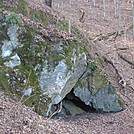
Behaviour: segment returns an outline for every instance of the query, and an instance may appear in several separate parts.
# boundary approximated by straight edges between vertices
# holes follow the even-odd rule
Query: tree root
[[[108,60],[105,56],[101,57],[105,60],[104,61],[112,65],[112,66],[115,70],[119,78],[119,82],[118,82],[121,86],[122,87],[124,92],[126,92],[126,82],[122,75],[118,70],[115,65],[111,60]]]
[[[127,58],[122,55],[118,53],[118,56],[122,59],[129,64],[133,66],[134,69],[134,61],[131,61],[127,59]]]
[[[117,48],[117,51],[123,50],[127,50],[133,48],[134,48],[134,47],[120,47],[122,48]]]
[[[99,41],[106,40],[110,38],[110,40],[112,41],[116,40],[117,36],[119,36],[118,32],[113,32],[105,34],[100,33],[99,35],[96,35],[96,38],[94,38],[95,43],[97,41]],[[121,35],[123,32],[124,31],[121,31]],[[113,37],[111,38],[109,37]]]
[[[128,31],[129,29],[132,29],[133,26],[132,25],[128,25],[125,30],[121,30],[121,33],[119,34],[118,31],[117,32],[110,32],[110,33],[102,34],[101,32],[100,34],[96,35],[96,37],[94,38],[94,40],[96,42],[96,41],[102,41],[102,40],[106,40],[109,39],[110,41],[115,41],[118,36],[120,36],[125,33],[126,31]],[[110,38],[111,36],[112,38]],[[113,36],[113,37],[112,37]],[[110,39],[109,38],[110,38]]]
[[[52,118],[52,117],[58,113],[60,113],[62,110],[62,100],[60,103],[60,107],[49,116],[48,120]]]

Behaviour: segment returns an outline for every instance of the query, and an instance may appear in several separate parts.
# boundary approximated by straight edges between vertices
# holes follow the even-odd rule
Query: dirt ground
[[[70,0],[53,0],[53,6],[52,10],[59,16],[63,16],[63,14],[68,22],[69,18],[71,21],[71,25],[76,27],[80,29],[88,40],[91,47],[92,54],[94,57],[98,55],[105,59],[105,70],[108,74],[112,83],[117,89],[117,91],[124,100],[125,104],[125,110],[118,113],[91,113],[74,117],[69,117],[58,119],[50,119],[42,117],[33,112],[32,109],[25,106],[8,98],[2,93],[0,93],[0,133],[3,134],[109,134],[134,134],[134,42],[132,39],[132,26],[131,28],[132,20],[132,7],[130,2],[122,1],[121,6],[121,19],[120,25],[122,33],[120,36],[117,34],[118,30],[118,18],[114,16],[114,5],[113,1],[109,0],[106,4],[106,17],[104,21],[103,2],[96,3],[96,7],[93,7],[92,0],[71,0],[72,4],[70,9]],[[32,5],[36,1],[39,6],[43,7],[42,0],[26,0]],[[125,92],[119,80],[120,76],[126,83],[125,88]],[[82,17],[83,12],[84,12],[84,16]]]

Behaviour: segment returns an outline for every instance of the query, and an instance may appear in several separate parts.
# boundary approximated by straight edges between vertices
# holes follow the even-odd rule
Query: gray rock
[[[78,87],[73,90],[75,91],[73,91],[75,96],[79,97],[85,104],[91,106],[91,104],[90,104],[92,101],[92,93],[86,88],[78,86]]]
[[[120,101],[121,101],[119,97],[117,96],[116,91],[114,87],[110,85],[105,85],[104,87],[100,88],[97,92],[92,94],[92,91],[91,91],[87,89],[78,87],[74,89],[74,92],[75,96],[79,97],[85,104],[91,106],[92,103],[92,107],[96,109],[96,110],[100,110],[106,112],[114,112],[121,111],[122,109],[122,105],[121,107]]]
[[[2,52],[2,58],[4,58],[11,55],[12,51],[12,42],[10,41],[5,40],[3,41]]]
[[[80,55],[77,60],[75,64],[74,63],[74,68],[73,73],[70,77],[66,83],[66,84],[60,94],[60,95],[63,99],[74,87],[78,81],[84,74],[87,68],[86,56],[84,53]]]
[[[51,93],[52,102],[52,104],[50,104],[49,109],[48,112],[47,113],[48,115],[51,111],[49,111],[50,110],[51,110],[51,106],[53,106],[53,104],[57,104],[64,99],[67,94],[72,90],[78,81],[82,76],[85,72],[87,68],[86,55],[84,53],[80,55],[77,60],[75,64],[74,63],[73,72],[68,79],[66,79],[65,83],[64,81],[64,86],[60,86],[59,88],[55,89],[55,85],[54,87],[56,81],[57,80],[52,78],[54,77],[50,77],[49,81],[47,82],[52,83],[53,87],[52,89],[51,86],[48,87],[46,91],[47,95],[50,95]],[[59,72],[60,71],[61,73],[61,69],[63,71],[64,69],[62,68],[56,67],[59,68],[59,71],[56,71]],[[56,78],[58,76],[56,72]],[[64,80],[62,77],[62,81]],[[43,78],[43,82],[45,81]],[[53,96],[55,97],[52,98],[52,96]],[[51,76],[53,76],[52,74]],[[57,83],[58,85],[58,82]],[[52,92],[49,92],[50,91]],[[58,91],[60,92],[57,92]],[[55,94],[56,93],[58,94]]]
[[[17,47],[18,43],[19,45],[18,41],[18,37],[17,39],[18,35],[17,31],[18,29],[18,27],[15,23],[14,25],[10,25],[9,29],[8,27],[8,32],[7,33],[10,38],[10,40],[11,40],[13,44],[12,44],[14,48]]]
[[[119,97],[117,96],[116,91],[114,87],[110,85],[105,85],[105,86],[99,89],[97,93],[93,96],[93,107],[98,110],[101,110],[107,112],[115,112],[120,111],[122,110],[122,106],[121,106]]]
[[[65,100],[63,101],[63,105],[67,112],[68,111],[71,115],[72,116],[73,116],[85,113],[85,111],[78,107],[73,103],[71,101]]]
[[[10,25],[9,29],[8,27],[7,35],[9,36],[10,40],[5,40],[3,41],[2,52],[2,58],[4,58],[11,55],[13,49],[15,49],[19,44],[18,40],[18,36],[17,29],[18,31],[17,25]]]
[[[73,73],[72,74],[66,82],[62,90],[61,89],[61,93],[56,97],[54,99],[52,102],[54,104],[58,104],[60,100],[61,101],[63,99],[64,99],[65,96],[70,92],[71,92],[71,91],[78,81],[82,76],[86,70],[87,67],[86,56],[84,53],[80,55],[77,61],[74,65]],[[61,98],[61,100],[57,99],[57,98]],[[56,101],[57,100],[59,101]]]
[[[33,90],[32,88],[28,88],[27,90],[24,90],[24,95],[26,96],[30,96]]]
[[[5,62],[4,64],[5,66],[13,68],[13,67],[21,65],[20,57],[16,54],[15,55],[11,57],[9,62]]]
[[[47,66],[46,68],[43,68],[45,69],[41,72],[41,76],[39,82],[40,80],[40,86],[44,93],[45,94],[49,96],[50,98],[57,94],[61,94],[60,93],[65,85],[67,81],[68,80],[70,75],[69,74],[66,63],[65,64],[65,60],[61,60],[63,61],[60,61],[58,65],[55,68],[53,72],[48,72]]]

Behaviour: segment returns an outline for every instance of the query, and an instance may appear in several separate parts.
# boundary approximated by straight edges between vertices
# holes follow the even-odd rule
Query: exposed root
[[[133,48],[134,48],[134,47],[120,47],[122,48],[117,48],[117,51],[123,50],[127,50]]]
[[[48,121],[50,119],[55,115],[61,112],[62,108],[62,100],[60,103],[60,107],[49,116]]]
[[[97,37],[93,40],[96,42],[96,41],[100,41],[109,39],[111,41],[117,40],[116,39],[118,35],[118,32],[112,32],[110,33],[104,34],[100,33],[100,34],[95,36]],[[121,30],[121,32],[122,32],[122,31]]]
[[[121,86],[122,87],[124,92],[126,92],[126,82],[122,75],[118,70],[113,62],[105,57],[106,56],[101,57],[103,58],[105,62],[107,62],[112,65],[112,66],[115,70],[119,78],[119,82],[118,82]]]
[[[131,61],[127,59],[127,58],[122,55],[118,53],[118,56],[125,61],[134,67],[134,61]]]

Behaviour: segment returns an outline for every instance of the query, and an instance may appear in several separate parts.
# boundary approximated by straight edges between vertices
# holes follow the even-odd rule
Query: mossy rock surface
[[[57,22],[56,18],[49,14],[45,13],[42,11],[35,11],[29,7],[27,3],[23,0],[19,0],[17,5],[15,7],[9,6],[4,6],[4,2],[0,1],[0,8],[4,8],[0,12],[0,64],[0,90],[4,92],[17,101],[24,103],[29,106],[34,107],[36,112],[40,114],[49,116],[55,109],[52,105],[59,105],[59,104],[71,90],[78,86],[87,85],[86,87],[88,87],[89,82],[87,78],[91,77],[91,85],[92,89],[97,91],[106,84],[108,84],[108,79],[100,74],[101,70],[99,69],[100,63],[91,64],[87,62],[91,58],[90,51],[90,47],[88,42],[78,29],[74,28],[73,27],[72,31],[75,35],[73,39],[67,39],[59,36],[59,32],[67,32],[68,26],[65,20]],[[44,30],[46,33],[42,32],[39,28],[39,26],[28,24],[27,21],[32,22],[43,25]],[[50,24],[55,25],[56,32],[50,32],[51,28],[47,30]],[[20,16],[19,13],[23,14],[23,17]],[[25,16],[28,20],[23,20]],[[11,14],[8,12],[12,12]]]

